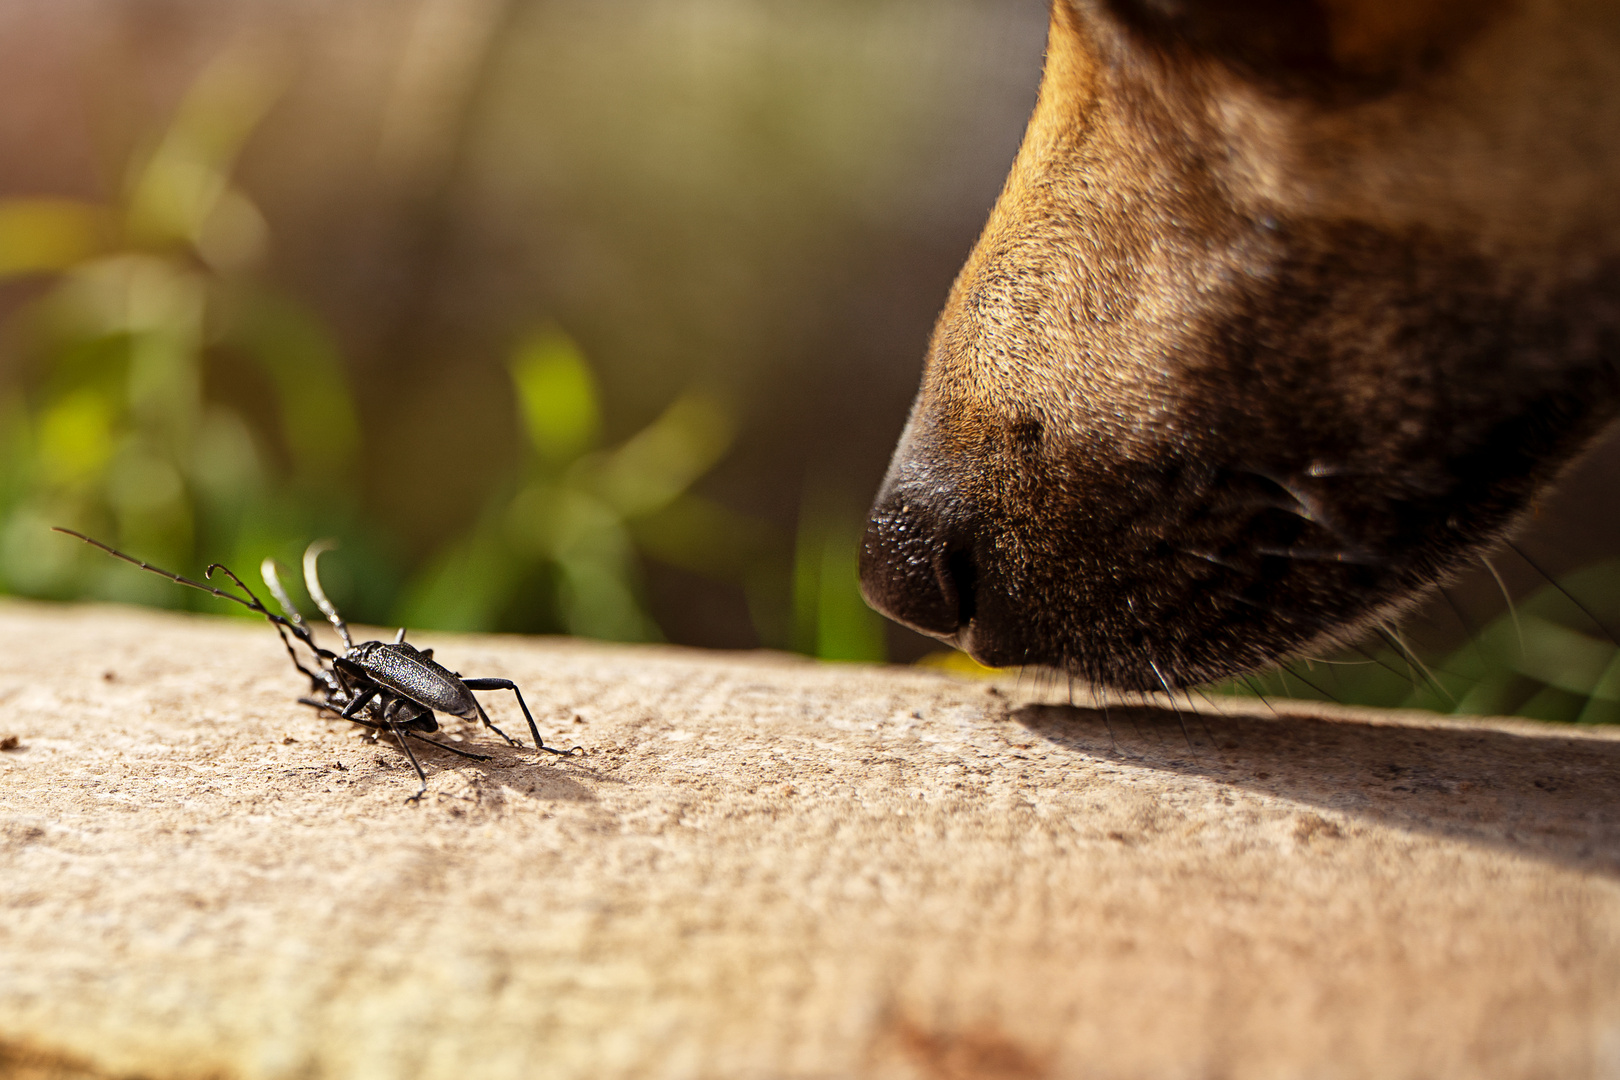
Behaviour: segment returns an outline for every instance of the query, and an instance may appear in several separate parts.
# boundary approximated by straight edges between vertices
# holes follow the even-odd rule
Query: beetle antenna
[[[233,573],[219,564],[211,564],[204,576],[210,576],[214,568],[224,569],[252,600],[247,600],[212,586],[190,579],[140,560],[82,533],[63,527],[51,527],[55,531],[75,537],[119,559],[180,584],[235,602],[268,618],[273,623],[290,628],[291,624],[284,618],[271,613]]]
[[[318,559],[321,554],[336,547],[336,542],[332,540],[321,540],[310,544],[303,555],[303,569],[306,587],[311,597],[335,629],[347,648],[352,649],[354,644],[346,624],[324,592],[318,577]]]
[[[290,630],[319,656],[329,659],[334,658],[334,654],[319,647],[300,618],[296,624],[270,612],[246,584],[229,567],[219,563],[212,563],[205,569],[205,577],[210,579],[216,570],[222,571],[252,599],[251,608],[266,616],[277,630],[295,665],[299,670],[314,679],[314,675],[306,670],[297,659],[286,637],[286,630]]]
[[[317,645],[310,630],[280,580],[278,567],[274,559],[266,558],[261,562],[261,575],[266,585],[291,622],[293,634],[320,657],[331,659],[331,655]],[[282,634],[283,642],[295,667],[312,680],[312,685],[319,689],[325,681],[304,667],[286,637],[285,631],[278,624],[277,631]]]
[[[261,563],[261,577],[289,620],[296,626],[307,630],[307,626],[296,606],[280,580],[279,573],[280,567],[273,558],[266,557]]]

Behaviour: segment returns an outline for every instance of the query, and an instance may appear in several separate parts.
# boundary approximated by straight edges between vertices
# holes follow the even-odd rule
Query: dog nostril
[[[976,611],[976,588],[977,568],[970,551],[963,549],[949,551],[944,560],[942,570],[949,580],[949,587],[942,590],[947,593],[954,591],[957,602],[958,627],[967,625],[974,618]]]
[[[970,552],[945,552],[939,538],[939,522],[927,508],[893,501],[875,509],[862,542],[860,557],[860,587],[868,603],[880,613],[922,632],[949,640],[972,613],[975,569]]]

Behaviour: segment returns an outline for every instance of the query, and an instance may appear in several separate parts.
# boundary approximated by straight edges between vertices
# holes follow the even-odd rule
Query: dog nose
[[[925,502],[902,491],[880,496],[872,512],[862,542],[859,563],[861,590],[868,603],[886,616],[923,633],[954,643],[963,627],[974,617],[974,565],[971,551],[949,545],[944,517]]]

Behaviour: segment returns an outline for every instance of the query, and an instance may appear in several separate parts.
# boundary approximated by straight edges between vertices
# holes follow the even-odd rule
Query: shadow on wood
[[[1571,737],[1564,728],[1505,730],[1438,720],[1433,726],[1398,726],[1373,720],[1326,716],[1282,706],[1275,715],[1218,714],[1136,706],[1091,709],[1064,705],[1031,705],[1012,710],[1015,721],[1058,746],[1096,756],[1117,756],[1138,766],[1207,779],[1352,815],[1386,825],[1485,844],[1521,855],[1620,878],[1620,741],[1597,737]]]

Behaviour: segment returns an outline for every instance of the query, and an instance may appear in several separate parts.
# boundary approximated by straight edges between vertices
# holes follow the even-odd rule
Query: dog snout
[[[869,604],[883,614],[918,631],[954,643],[973,617],[975,602],[975,567],[971,548],[951,541],[961,533],[961,523],[948,499],[933,498],[903,489],[882,495],[874,506],[862,542],[859,567],[862,592]]]

